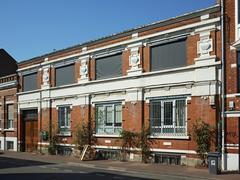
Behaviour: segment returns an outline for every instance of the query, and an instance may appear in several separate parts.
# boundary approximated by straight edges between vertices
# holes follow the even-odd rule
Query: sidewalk
[[[190,167],[180,166],[173,166],[154,164],[147,164],[136,162],[124,162],[107,160],[87,161],[80,161],[78,158],[62,156],[44,155],[34,153],[18,152],[4,152],[4,154],[0,154],[2,156],[20,159],[40,161],[47,162],[68,164],[70,166],[80,166],[92,168],[107,169],[114,171],[126,171],[136,173],[138,172],[144,174],[151,174],[172,175],[186,177],[190,177],[202,179],[223,179],[240,180],[240,174],[231,174],[211,175],[208,173],[208,169],[199,169]]]

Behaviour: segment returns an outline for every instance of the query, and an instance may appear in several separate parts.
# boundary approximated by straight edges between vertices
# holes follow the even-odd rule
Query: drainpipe
[[[222,136],[221,149],[221,168],[223,172],[225,169],[225,163],[226,165],[225,158],[225,33],[224,35],[225,29],[225,22],[224,17],[225,19],[224,12],[224,0],[221,0],[221,36],[222,40],[221,45],[221,49],[222,53],[221,58],[221,65],[222,63],[221,70],[221,81],[222,79],[221,88],[221,125]]]

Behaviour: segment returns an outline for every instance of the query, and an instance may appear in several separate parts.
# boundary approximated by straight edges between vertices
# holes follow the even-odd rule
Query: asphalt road
[[[106,170],[102,170],[86,167],[82,167],[72,166],[67,164],[49,163],[38,161],[25,160],[5,157],[0,157],[0,179],[2,180],[15,179],[22,180],[20,179],[27,180],[69,180],[82,179],[115,180],[119,179],[128,180],[139,180],[148,179],[145,177],[143,178],[125,175],[127,172],[115,172],[113,171],[109,172]]]

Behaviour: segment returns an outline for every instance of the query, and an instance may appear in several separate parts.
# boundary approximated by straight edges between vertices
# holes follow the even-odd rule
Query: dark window
[[[15,128],[14,127],[14,123],[13,125],[14,119],[14,105],[12,104],[8,104],[7,107],[7,129]]]
[[[186,43],[185,39],[183,40],[181,40],[165,44],[163,44],[151,47],[151,69],[152,71],[168,69],[168,68],[172,68],[181,67],[186,65]]]
[[[103,79],[107,78],[118,77],[122,75],[122,54],[116,54],[118,55],[114,55],[101,58],[96,59],[96,79]]]
[[[240,1],[238,0],[238,24],[240,24]]]
[[[73,84],[75,81],[75,68],[74,64],[72,64],[70,65],[56,68],[56,86],[66,85],[69,84]]]
[[[13,150],[14,148],[14,142],[12,141],[7,141],[7,150]]]
[[[23,78],[23,91],[27,91],[36,90],[37,88],[37,73],[31,73],[33,74],[24,75]]]
[[[238,70],[238,79],[237,77],[238,81],[238,92],[240,92],[240,51],[237,51],[237,56]]]

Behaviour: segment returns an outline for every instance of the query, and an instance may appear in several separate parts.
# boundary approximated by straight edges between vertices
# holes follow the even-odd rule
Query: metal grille
[[[172,100],[155,100],[151,101],[150,106],[150,111],[151,129],[151,133],[156,136],[159,135],[186,135],[187,129],[186,120],[186,100],[184,99],[176,99]]]

